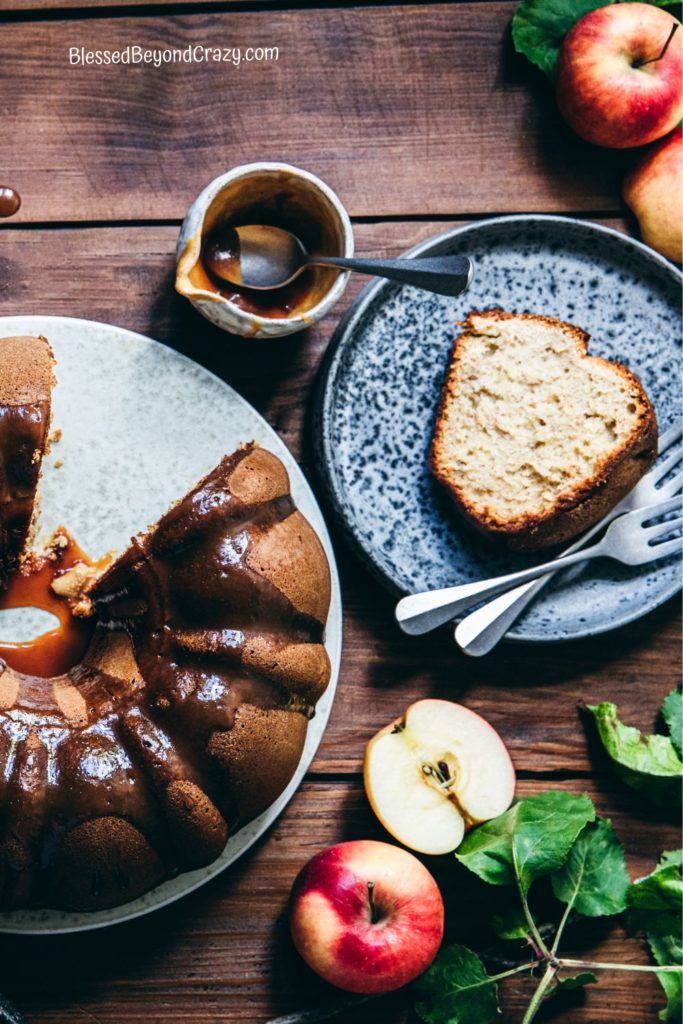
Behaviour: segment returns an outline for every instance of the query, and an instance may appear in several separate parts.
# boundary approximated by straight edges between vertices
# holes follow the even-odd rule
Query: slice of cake
[[[0,588],[15,569],[23,552],[31,522],[43,455],[47,445],[50,420],[54,357],[48,343],[44,337],[0,337]]]
[[[438,411],[429,465],[466,517],[483,532],[499,536],[517,550],[534,550],[560,543],[582,532],[606,514],[636,483],[657,457],[657,424],[654,410],[638,379],[625,366],[587,355],[588,334],[580,328],[552,317],[494,311],[469,313],[455,342]]]

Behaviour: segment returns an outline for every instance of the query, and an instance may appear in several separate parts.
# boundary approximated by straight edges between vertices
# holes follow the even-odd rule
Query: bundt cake
[[[146,534],[139,537],[87,590],[95,629],[85,657],[65,675],[47,679],[19,673],[0,660],[0,908],[11,909],[31,906],[93,911],[125,903],[179,872],[207,865],[221,853],[230,834],[269,806],[284,789],[299,763],[310,717],[329,680],[330,666],[323,642],[330,597],[330,575],[325,553],[315,532],[292,502],[286,469],[273,454],[249,444],[226,458]]]
[[[0,341],[0,587],[17,567],[29,531],[43,454],[46,448],[49,428],[53,379],[53,354],[44,337],[7,337]]]

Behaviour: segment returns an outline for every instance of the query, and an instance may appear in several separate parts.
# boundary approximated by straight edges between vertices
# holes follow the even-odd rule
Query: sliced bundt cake
[[[96,627],[84,659],[62,676],[42,678],[18,672],[0,660],[0,908],[33,906],[93,910],[125,903],[178,872],[208,864],[220,854],[232,832],[267,808],[285,788],[300,761],[309,719],[330,678],[330,666],[323,641],[330,599],[330,571],[320,540],[291,498],[287,473],[279,458],[251,444],[227,457],[147,533],[139,536],[78,601],[89,606]],[[17,558],[19,533],[3,533],[1,555],[6,565]],[[1,460],[6,466],[15,455],[16,433],[0,432]]]

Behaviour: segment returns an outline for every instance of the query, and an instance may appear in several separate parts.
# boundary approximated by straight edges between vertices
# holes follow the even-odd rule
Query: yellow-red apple
[[[646,3],[615,3],[592,11],[580,18],[565,37],[560,50],[556,72],[556,97],[561,112],[573,131],[589,142],[611,148],[626,148],[644,145],[661,137],[673,129],[683,116],[683,30],[676,18],[662,9]]]
[[[333,985],[355,993],[383,993],[402,987],[423,972],[434,959],[443,938],[444,909],[441,894],[431,874],[413,855],[395,846],[375,841],[353,841],[339,844],[319,852],[301,870],[292,889],[290,921],[292,935],[297,950],[312,969]]]
[[[426,698],[411,705],[403,716],[380,731],[367,745],[364,768],[365,790],[374,811],[386,829],[403,844],[418,852],[435,855],[451,852],[460,844],[467,828],[503,813],[511,805],[515,787],[515,773],[508,751],[499,735],[485,719],[462,705],[449,701]]]
[[[673,132],[646,151],[626,177],[623,187],[623,198],[638,219],[642,240],[661,254],[678,263],[683,262],[683,128],[680,126]]]

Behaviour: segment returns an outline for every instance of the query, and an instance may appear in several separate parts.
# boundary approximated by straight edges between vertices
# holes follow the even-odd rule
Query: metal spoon
[[[225,226],[210,236],[203,254],[203,260],[208,270],[221,281],[257,290],[276,289],[288,284],[309,266],[329,266],[387,278],[416,286],[438,294],[453,296],[459,295],[467,289],[471,281],[473,269],[471,261],[465,257],[452,255],[411,259],[353,259],[310,255],[296,236],[281,228],[265,225],[249,225],[237,227]]]

